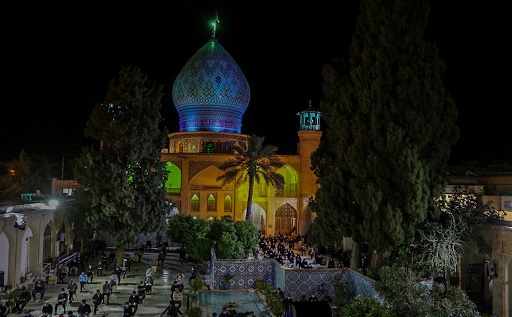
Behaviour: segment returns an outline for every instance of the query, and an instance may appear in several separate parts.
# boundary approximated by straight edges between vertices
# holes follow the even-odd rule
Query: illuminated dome
[[[229,53],[221,46],[216,38],[212,36],[205,45],[198,50],[180,71],[173,85],[172,95],[174,104],[179,114],[180,120],[180,132],[195,132],[200,131],[241,133],[242,117],[248,106],[250,99],[250,89],[244,74]]]

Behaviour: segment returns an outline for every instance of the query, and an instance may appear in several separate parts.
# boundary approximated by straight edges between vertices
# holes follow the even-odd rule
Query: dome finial
[[[312,101],[313,100],[309,99],[309,108],[312,108]]]
[[[211,37],[214,38],[216,37],[216,29],[217,23],[220,23],[220,20],[218,18],[218,12],[216,7],[215,12],[216,14],[215,21],[211,23],[213,28],[212,30],[212,34]]]

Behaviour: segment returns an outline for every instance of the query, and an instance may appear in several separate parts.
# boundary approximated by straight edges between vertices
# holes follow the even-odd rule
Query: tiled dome
[[[190,132],[201,131],[222,132],[241,133],[241,124],[243,115],[247,108],[250,100],[250,90],[247,80],[238,65],[231,56],[219,43],[215,37],[211,37],[206,44],[197,51],[181,70],[174,83],[172,93],[174,103],[180,118],[180,132]]]

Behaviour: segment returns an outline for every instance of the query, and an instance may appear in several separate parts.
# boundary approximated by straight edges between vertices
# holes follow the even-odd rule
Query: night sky
[[[297,141],[298,119],[297,112],[306,109],[311,98],[314,108],[322,97],[321,67],[337,56],[347,55],[359,8],[359,1],[311,1],[301,6],[295,1],[277,5],[275,1],[168,1],[124,2],[116,6],[86,2],[61,5],[51,3],[11,4],[2,11],[2,64],[0,88],[1,121],[0,140],[0,160],[13,160],[23,148],[29,153],[43,152],[55,158],[76,156],[86,141],[83,135],[84,126],[95,103],[101,103],[106,94],[109,81],[117,76],[121,66],[138,65],[151,79],[164,86],[163,112],[169,132],[178,132],[178,116],[171,99],[172,85],[179,71],[198,49],[205,44],[211,33],[210,23],[218,12],[219,23],[216,34],[220,43],[232,56],[245,74],[251,88],[251,101],[243,119],[242,133],[264,135],[267,143],[277,145],[281,154],[294,154]],[[426,37],[435,41],[447,66],[444,77],[446,90],[454,97],[459,113],[460,141],[452,150],[452,161],[477,160],[484,162],[512,157],[512,148],[507,142],[512,136],[508,118],[512,113],[509,100],[505,98],[505,84],[511,58],[504,58],[509,37],[505,19],[499,17],[507,12],[504,7],[485,7],[479,2],[434,0]]]

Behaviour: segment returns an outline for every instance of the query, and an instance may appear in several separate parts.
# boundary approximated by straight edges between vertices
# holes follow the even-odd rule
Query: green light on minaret
[[[215,37],[216,35],[216,29],[217,23],[221,22],[218,19],[216,20],[211,23],[212,27],[212,37]]]

